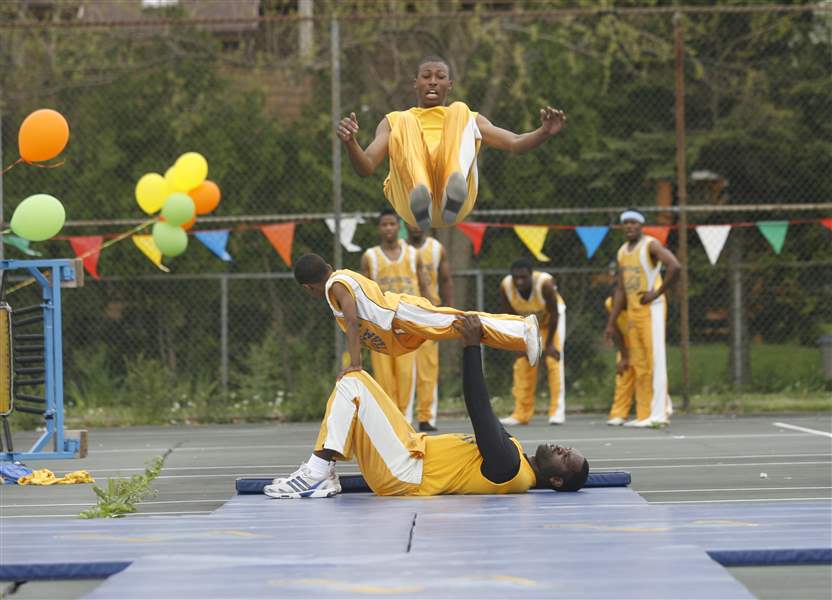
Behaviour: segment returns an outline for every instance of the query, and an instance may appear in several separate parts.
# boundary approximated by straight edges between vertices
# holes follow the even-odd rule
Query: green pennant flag
[[[398,235],[398,239],[407,239],[408,237],[408,231],[407,226],[404,220],[400,220],[400,226]]]
[[[788,221],[761,221],[756,223],[759,230],[769,243],[776,254],[780,254],[783,247],[788,227]]]
[[[28,256],[42,256],[42,253],[34,250],[30,248],[30,241],[13,235],[3,235],[2,239],[5,244],[16,248]]]

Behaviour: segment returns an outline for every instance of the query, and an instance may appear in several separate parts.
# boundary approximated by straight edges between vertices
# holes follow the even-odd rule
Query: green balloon
[[[36,194],[24,199],[18,206],[14,212],[10,223],[12,231],[20,237],[32,241],[41,241],[51,238],[59,232],[65,223],[65,209],[59,200],[49,194]]]
[[[181,193],[173,193],[168,196],[162,209],[161,214],[165,221],[173,225],[180,226],[191,220],[195,215],[195,205],[193,201],[187,194]]]
[[[156,245],[165,256],[172,257],[178,256],[186,250],[188,243],[188,238],[187,234],[181,227],[164,222],[158,222],[153,226],[152,235],[153,239]]]

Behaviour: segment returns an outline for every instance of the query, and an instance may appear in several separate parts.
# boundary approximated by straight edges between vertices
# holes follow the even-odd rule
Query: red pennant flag
[[[831,230],[832,230],[832,218],[823,218],[825,219],[821,219],[821,224],[825,227]]]
[[[295,227],[295,223],[283,223],[264,226],[260,228],[263,233],[288,266],[292,267],[292,250]]]
[[[103,236],[80,236],[68,238],[77,257],[82,259],[85,270],[97,281],[100,277],[97,271],[97,266],[103,241]]]
[[[641,231],[645,234],[653,237],[662,243],[662,245],[666,245],[670,230],[670,226],[643,226]]]
[[[471,222],[465,222],[457,224],[457,227],[471,242],[473,246],[474,255],[476,255],[480,252],[485,232],[487,227],[487,223]]]

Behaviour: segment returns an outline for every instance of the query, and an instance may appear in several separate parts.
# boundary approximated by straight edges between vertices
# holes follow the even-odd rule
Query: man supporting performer
[[[380,244],[365,251],[361,260],[361,271],[364,276],[376,282],[383,293],[390,292],[415,296],[424,294],[420,287],[417,250],[399,238],[399,220],[395,212],[386,206],[379,215],[378,224]],[[416,371],[416,352],[396,356],[371,350],[370,355],[374,378],[396,403],[408,422],[412,421],[417,378]]]
[[[623,424],[632,427],[647,427],[668,424],[672,409],[667,382],[665,333],[667,306],[665,293],[677,276],[680,266],[676,257],[656,239],[642,233],[645,217],[639,211],[627,210],[620,217],[626,241],[618,250],[618,281],[614,293],[613,304],[605,331],[605,339],[611,340],[619,314],[627,306],[628,328],[626,341],[630,362],[635,372],[635,381],[637,413],[636,418]],[[660,272],[661,263],[665,265],[667,272],[663,282]]]
[[[418,251],[418,264],[420,268],[420,279],[424,288],[422,295],[436,306],[453,306],[453,286],[449,264],[444,248],[440,242],[416,227],[408,225],[408,243]],[[427,339],[415,353],[416,359],[416,390],[417,418],[420,431],[436,431],[436,419],[438,402],[439,354],[438,342]]]
[[[589,463],[578,451],[549,443],[538,446],[533,457],[527,456],[518,440],[510,436],[499,422],[492,409],[482,370],[480,342],[485,334],[478,315],[463,315],[455,320],[453,328],[463,339],[463,389],[466,408],[471,419],[475,435],[447,434],[430,436],[415,432],[381,387],[365,371],[350,373],[338,381],[330,397],[313,454],[290,476],[275,479],[264,491],[273,498],[309,498],[330,497],[340,492],[341,488],[335,469],[335,461],[355,458],[369,487],[378,495],[425,496],[444,494],[495,494],[522,493],[539,484],[560,491],[577,491],[587,482]]]
[[[507,312],[522,315],[536,315],[540,324],[550,394],[549,423],[556,426],[565,422],[565,390],[563,349],[565,337],[565,304],[558,292],[554,277],[547,273],[534,270],[531,260],[523,257],[512,264],[511,273],[501,281],[500,292]],[[511,416],[501,419],[502,425],[527,425],[534,415],[538,372],[537,365],[531,365],[525,356],[519,356],[514,363],[512,392],[515,402],[514,410]]]
[[[423,297],[388,292],[383,294],[375,282],[355,272],[346,269],[336,271],[318,254],[305,254],[295,263],[294,274],[296,281],[313,297],[326,300],[339,326],[346,333],[350,364],[341,371],[339,378],[347,373],[362,370],[360,346],[396,357],[414,351],[426,340],[460,339],[460,333],[453,325],[456,318],[467,313],[450,307],[436,307]],[[541,348],[538,323],[534,314],[524,318],[516,315],[480,313],[474,313],[481,317],[483,332],[483,343],[496,348],[525,353],[532,366],[538,362]]]
[[[353,168],[361,177],[372,174],[384,158],[389,154],[390,172],[384,183],[385,196],[399,215],[408,223],[425,231],[431,227],[451,226],[463,220],[473,208],[476,201],[478,182],[476,159],[481,143],[510,153],[521,154],[533,150],[564,127],[566,120],[564,113],[550,106],[540,109],[541,127],[521,135],[495,126],[483,115],[471,111],[466,104],[457,101],[445,107],[446,99],[453,85],[448,61],[436,56],[427,56],[420,61],[413,84],[417,94],[417,106],[408,110],[388,113],[376,127],[374,140],[363,150],[355,138],[359,128],[355,113],[341,120],[335,131],[345,146]]]

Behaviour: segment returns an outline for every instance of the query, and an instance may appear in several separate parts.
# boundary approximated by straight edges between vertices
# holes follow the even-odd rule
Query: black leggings
[[[478,448],[483,458],[481,473],[490,481],[497,484],[507,482],[516,476],[520,468],[520,452],[494,413],[486,386],[482,369],[481,350],[479,346],[466,346],[463,351],[463,391],[467,411],[472,422]]]

